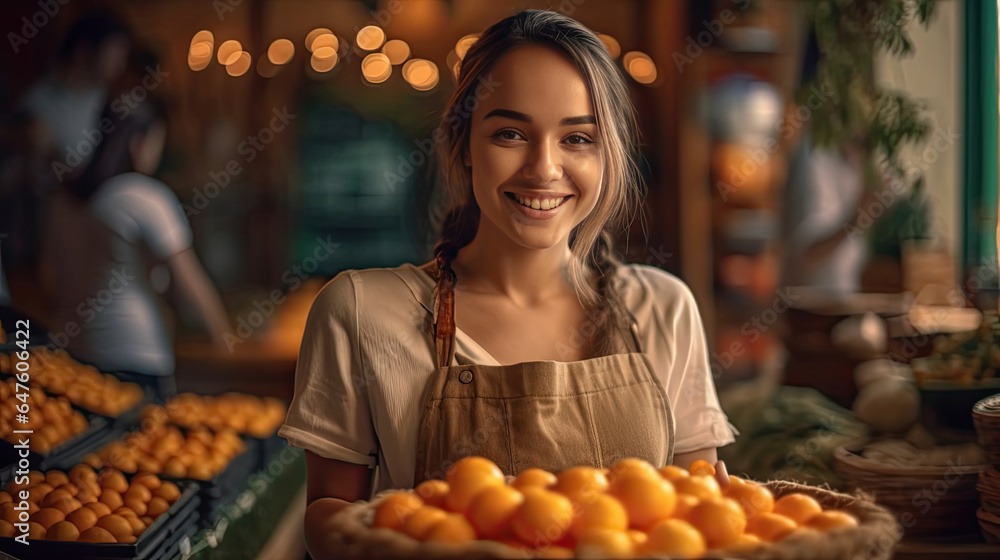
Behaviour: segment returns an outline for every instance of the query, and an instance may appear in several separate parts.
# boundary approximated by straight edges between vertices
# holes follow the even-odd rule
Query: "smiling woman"
[[[280,435],[308,451],[307,541],[314,557],[327,558],[325,521],[347,503],[386,488],[412,487],[427,479],[441,478],[454,461],[473,454],[489,458],[510,476],[532,466],[556,472],[575,465],[607,467],[626,457],[642,458],[656,465],[688,466],[697,459],[716,460],[716,448],[735,440],[712,385],[703,327],[693,297],[682,281],[654,267],[624,264],[615,256],[612,241],[636,207],[641,189],[631,156],[637,144],[637,124],[625,82],[599,37],[577,22],[555,12],[525,11],[495,24],[470,47],[460,66],[458,86],[444,113],[437,135],[449,205],[432,261],[420,266],[344,271],[330,282],[313,304],[299,357],[295,395]],[[717,469],[721,483],[728,483],[724,468]]]

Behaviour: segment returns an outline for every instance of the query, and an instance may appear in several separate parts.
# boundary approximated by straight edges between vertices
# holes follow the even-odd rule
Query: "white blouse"
[[[414,463],[425,388],[437,371],[432,325],[434,281],[416,265],[406,264],[399,267],[341,271],[318,295],[310,311],[297,365],[294,396],[285,421],[279,432],[291,444],[311,451],[319,456],[377,468],[372,493],[388,488],[413,487]],[[704,330],[692,293],[678,278],[655,267],[633,264],[620,267],[624,302],[637,321],[639,340],[667,394],[675,421],[675,454],[732,444],[735,432],[720,407],[712,379]],[[456,362],[501,365],[459,328],[456,333]]]

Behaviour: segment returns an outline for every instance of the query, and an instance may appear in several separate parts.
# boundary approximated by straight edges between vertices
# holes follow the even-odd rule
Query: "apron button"
[[[459,378],[460,382],[464,384],[472,383],[473,378],[473,372],[469,370],[465,370],[460,373]]]

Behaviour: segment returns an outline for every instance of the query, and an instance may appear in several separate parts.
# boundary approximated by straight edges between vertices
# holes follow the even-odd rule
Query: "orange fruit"
[[[646,543],[648,539],[647,533],[637,530],[631,529],[627,529],[626,533],[632,541],[634,546],[637,548]]]
[[[701,502],[690,512],[687,518],[689,523],[700,531],[709,547],[714,549],[724,547],[735,541],[744,531],[747,525],[747,520],[745,514],[739,504],[730,498],[717,498]]]
[[[852,515],[842,511],[836,510],[828,510],[820,513],[810,518],[805,526],[822,531],[827,531],[843,527],[855,527],[859,524],[857,518]]]
[[[110,514],[100,518],[97,523],[96,527],[104,529],[113,535],[116,541],[120,541],[123,537],[133,536],[132,526],[125,518],[120,515],[114,514]]]
[[[547,488],[555,484],[558,480],[556,475],[552,473],[539,468],[528,468],[518,474],[514,481],[512,481],[510,485],[515,488],[521,489],[529,486]]]
[[[146,529],[146,525],[137,517],[133,516],[122,516],[129,522],[132,527],[133,535],[137,537],[141,535],[144,531]]]
[[[0,537],[12,538],[16,536],[15,529],[13,525],[5,520],[0,519]]]
[[[477,536],[475,530],[464,515],[452,513],[447,515],[432,526],[425,536],[424,541],[460,544],[475,540]]]
[[[814,498],[800,493],[792,493],[781,497],[776,501],[772,511],[777,514],[786,516],[796,522],[797,525],[805,525],[810,518],[822,512],[822,507]]]
[[[123,507],[127,507],[131,511],[137,516],[141,516],[147,514],[148,507],[146,503],[133,497],[128,499],[128,497],[125,499],[125,503]]]
[[[45,481],[45,476],[43,472],[37,471],[30,471],[28,474],[28,487],[32,487]]]
[[[739,503],[748,517],[752,516],[757,513],[764,513],[773,511],[775,502],[773,495],[768,489],[756,483],[739,480],[739,482],[733,482],[732,477],[730,484],[726,489],[724,493],[726,497],[733,499]]]
[[[41,524],[32,521],[28,523],[28,540],[40,540],[45,538],[47,531]]]
[[[619,461],[612,466],[608,475],[607,475],[609,482],[613,482],[617,478],[633,475],[652,476],[659,476],[658,471],[649,463],[641,459],[633,458],[627,458]]]
[[[108,469],[101,472],[100,476],[98,477],[101,488],[107,489],[109,488],[114,490],[121,494],[125,493],[128,489],[129,485],[123,473],[114,469]]]
[[[56,523],[65,520],[65,514],[60,510],[52,507],[48,507],[40,510],[31,516],[31,521],[37,522],[47,530]]]
[[[523,493],[524,501],[519,507],[511,520],[511,527],[515,535],[524,542],[530,544],[542,543],[550,545],[562,539],[568,532],[573,520],[573,506],[571,501],[563,495],[551,491],[538,488],[527,488]]]
[[[582,557],[617,558],[629,558],[633,556],[635,546],[631,538],[622,530],[605,529],[599,528],[587,533],[576,542],[576,555]]]
[[[691,495],[702,501],[722,497],[722,493],[718,483],[713,476],[701,475],[693,475],[688,477],[679,479],[673,483],[678,494],[686,494]]]
[[[416,486],[414,492],[425,504],[443,508],[445,507],[444,502],[449,490],[448,484],[442,480],[430,479],[423,482]]]
[[[14,503],[9,502],[4,504],[0,504],[0,519],[1,519],[13,525],[21,522],[20,517],[20,512],[14,509],[15,507]]]
[[[52,525],[47,531],[46,538],[53,541],[74,542],[79,538],[80,532],[76,525],[68,521],[61,521]]]
[[[419,540],[423,540],[426,535],[435,524],[447,517],[448,513],[440,508],[425,505],[414,512],[404,521],[402,529],[404,533],[412,538]]]
[[[149,502],[152,498],[151,490],[145,485],[132,483],[134,484],[129,486],[123,496],[124,501],[136,500],[136,499],[145,503]]]
[[[743,552],[753,550],[761,545],[761,539],[754,534],[744,533],[735,541],[728,546],[725,550],[737,552]]]
[[[675,508],[672,517],[677,519],[686,520],[691,511],[700,503],[700,499],[688,494],[678,494]]]
[[[67,474],[61,471],[57,470],[51,470],[46,473],[45,477],[45,481],[53,487],[57,487],[70,482],[69,478]]]
[[[716,472],[714,465],[702,459],[698,459],[691,464],[688,470],[691,475],[704,475],[715,476]]]
[[[81,533],[78,539],[78,542],[91,543],[98,543],[113,544],[117,542],[114,536],[109,532],[107,530],[100,527],[93,527]]]
[[[659,469],[659,472],[662,477],[673,482],[677,479],[689,477],[690,475],[689,471],[680,467],[673,465],[668,465]]]
[[[99,516],[94,510],[87,507],[83,507],[66,515],[65,520],[74,524],[80,532],[84,531],[96,525]]]
[[[569,534],[578,540],[594,531],[607,529],[617,532],[625,532],[629,526],[629,518],[623,505],[615,498],[607,494],[598,494],[591,500],[577,504]]]
[[[789,518],[779,514],[766,512],[754,514],[748,519],[745,531],[750,534],[756,535],[761,540],[769,542],[775,542],[783,539],[795,530],[797,526],[794,521]]]
[[[87,504],[85,507],[97,514],[97,518],[110,514],[112,511],[110,507],[106,504],[102,502],[98,501],[93,503]],[[95,519],[95,525],[96,523],[96,517]]]
[[[142,473],[133,477],[132,484],[142,484],[151,490],[155,490],[161,486],[162,482],[158,476],[148,473]]]
[[[51,506],[62,511],[64,515],[76,510],[82,507],[82,503],[74,498],[70,498],[68,499],[61,500]]]
[[[147,505],[147,514],[154,519],[168,510],[170,506],[170,504],[160,497],[153,497]]]
[[[505,485],[505,478],[501,470],[491,461],[482,457],[473,456],[461,459],[451,466],[446,475],[446,481],[449,486],[449,492],[445,499],[446,508],[454,512],[464,514],[477,493],[490,487]]]
[[[584,466],[577,466],[563,471],[558,475],[556,484],[549,489],[560,493],[576,502],[582,502],[591,500],[608,490],[609,482],[602,470]]]
[[[180,492],[177,486],[173,482],[167,481],[163,481],[159,487],[152,491],[153,496],[162,498],[171,503],[179,498]]]
[[[124,504],[121,494],[116,490],[109,488],[104,488],[99,498],[99,502],[104,503],[109,509],[109,511],[119,508]]]
[[[43,482],[29,489],[29,500],[37,502],[42,501],[46,495],[55,489],[52,485],[46,482]]]
[[[676,506],[677,495],[672,484],[653,471],[656,476],[652,477],[642,474],[636,474],[616,477],[609,490],[609,494],[618,499],[624,507],[632,527],[646,530],[656,523],[671,516]]]
[[[62,501],[73,499],[73,496],[66,490],[61,488],[50,491],[39,504],[43,508],[53,507]]]
[[[701,556],[706,550],[707,546],[704,538],[695,527],[684,521],[676,519],[669,519],[658,523],[651,528],[648,534],[646,543],[640,547],[640,552],[644,555],[667,555],[671,557],[688,558],[695,558]]]
[[[491,539],[496,539],[508,532],[510,521],[524,500],[524,496],[515,488],[507,486],[495,486],[482,491],[473,499],[467,513],[470,522],[480,537]]]
[[[12,496],[9,493],[5,491],[0,491],[0,504],[12,502],[13,500]]]
[[[390,495],[383,499],[376,509],[373,523],[373,527],[388,528],[397,531],[401,531],[404,523],[408,517],[424,505],[421,499],[411,492],[398,492]]]

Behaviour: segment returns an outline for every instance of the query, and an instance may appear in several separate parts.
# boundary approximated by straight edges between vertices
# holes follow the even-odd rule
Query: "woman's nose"
[[[536,181],[541,184],[546,184],[561,178],[563,171],[562,163],[558,149],[547,142],[540,142],[531,150],[530,159],[527,163],[524,169],[524,175],[529,179]]]

